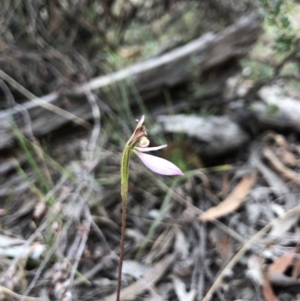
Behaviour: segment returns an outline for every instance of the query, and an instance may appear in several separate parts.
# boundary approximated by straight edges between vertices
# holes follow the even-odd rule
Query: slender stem
[[[116,301],[120,301],[120,296],[122,277],[122,270],[124,255],[125,234],[126,226],[126,219],[127,213],[126,215],[127,203],[128,186],[129,170],[129,163],[131,147],[130,147],[128,142],[125,146],[122,156],[121,165],[121,186],[122,208],[122,223],[121,227],[120,250],[119,261],[118,272],[117,295]]]
[[[117,293],[117,297],[116,301],[120,301],[120,296],[122,277],[122,271],[124,256],[124,249],[125,239],[126,221],[126,215],[127,217],[126,210],[126,202],[123,201],[122,204],[122,224],[121,229],[120,248],[119,263],[118,270],[118,274]]]

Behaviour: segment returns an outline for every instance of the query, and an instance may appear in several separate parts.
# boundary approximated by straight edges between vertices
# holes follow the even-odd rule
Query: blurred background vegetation
[[[34,94],[38,96],[44,95],[54,90],[70,88],[94,77],[109,73],[138,61],[166,52],[195,38],[209,31],[218,31],[233,23],[244,14],[254,9],[257,5],[252,1],[175,1],[171,0],[161,1],[152,0],[146,1],[119,1],[101,0],[73,1],[14,0],[1,2],[1,19],[0,56],[1,69]],[[7,103],[2,97],[1,108],[7,107]]]
[[[66,300],[70,293],[77,300],[98,300],[115,291],[120,227],[120,211],[119,166],[122,149],[136,123],[135,119],[144,113],[152,144],[169,143],[168,150],[158,153],[175,163],[187,174],[179,179],[156,177],[134,159],[131,166],[131,171],[126,258],[152,266],[166,254],[179,250],[172,242],[183,239],[190,248],[183,251],[192,253],[199,246],[192,241],[199,241],[198,226],[194,224],[194,233],[178,227],[184,218],[189,219],[188,202],[204,211],[217,202],[228,176],[235,181],[233,174],[247,160],[250,150],[249,144],[227,157],[206,158],[199,155],[199,143],[182,133],[165,133],[156,126],[156,116],[161,112],[170,115],[177,113],[195,114],[205,120],[213,116],[228,116],[232,105],[243,101],[243,109],[249,113],[261,87],[277,83],[291,97],[299,98],[299,69],[300,48],[299,40],[300,1],[284,0],[181,0],[9,0],[0,2],[0,111],[5,112],[17,107],[26,121],[24,128],[19,128],[12,118],[10,125],[16,140],[0,151],[0,256],[6,259],[0,264],[0,285],[6,288],[4,300],[21,299],[20,295],[33,295],[39,300]],[[132,85],[105,92],[112,105],[103,104],[96,94],[88,94],[84,101],[89,102],[92,116],[83,127],[69,123],[37,138],[30,129],[31,121],[28,111],[32,105],[31,100],[54,92],[61,96],[64,110],[71,106],[67,94],[96,77],[107,75],[139,62],[158,57],[210,32],[218,33],[253,12],[261,15],[263,32],[250,54],[199,77],[196,70],[190,81],[176,87],[163,89],[159,97],[145,102]],[[216,81],[216,74],[231,68],[235,71],[224,80],[239,91],[232,93],[222,88],[204,99],[202,83],[206,80]],[[263,132],[257,128],[255,120],[250,119],[250,124],[242,125],[253,141]],[[214,277],[205,276],[207,281],[198,292],[199,300],[213,283]],[[222,258],[218,254],[220,262],[210,265],[215,275],[222,266]],[[276,105],[268,104],[268,115],[273,116],[279,110]],[[173,289],[168,288],[168,300],[180,300]],[[238,124],[249,120],[237,110],[239,116],[233,115]],[[215,249],[207,251],[207,258],[216,256]],[[130,275],[126,278],[127,284],[138,277]],[[0,132],[9,125],[0,123]],[[191,276],[186,282],[187,287],[191,288]],[[21,245],[20,250],[13,248],[15,244]],[[16,239],[7,243],[6,237]],[[185,258],[184,264],[193,265]],[[176,274],[183,278],[182,270]],[[48,122],[45,118],[41,127]]]

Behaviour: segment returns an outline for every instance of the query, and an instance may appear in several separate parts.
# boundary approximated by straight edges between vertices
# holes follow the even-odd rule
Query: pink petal
[[[141,152],[145,152],[154,151],[167,147],[166,143],[165,145],[163,145],[155,147],[143,147],[145,148],[141,147],[136,147],[134,148]]]
[[[139,156],[139,157],[144,164],[151,170],[156,173],[163,175],[183,175],[182,171],[175,165],[169,161],[162,158],[147,154],[141,153],[137,151],[134,152]]]

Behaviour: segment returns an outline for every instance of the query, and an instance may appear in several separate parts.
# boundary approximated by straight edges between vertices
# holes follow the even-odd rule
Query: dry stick
[[[24,293],[24,294],[20,300],[20,301],[24,301],[29,300],[26,298],[30,298],[28,295],[34,287],[38,279],[42,273],[44,268],[48,262],[49,262],[57,247],[57,243],[56,243],[52,245],[46,254],[45,257],[38,267],[37,271],[35,271],[35,274],[29,285]]]
[[[15,107],[22,115],[24,119],[25,123],[25,127],[24,132],[26,133],[30,140],[37,154],[39,159],[41,159],[41,161],[45,177],[49,183],[53,184],[52,180],[51,175],[46,164],[45,159],[43,153],[40,149],[40,146],[38,141],[34,136],[32,129],[32,124],[30,115],[27,109],[23,106],[16,103],[13,95],[4,81],[0,79],[0,86],[8,101],[9,101],[10,107]]]
[[[35,274],[35,275],[30,284],[26,290],[23,297],[22,297],[21,301],[26,301],[27,296],[33,288],[35,284],[42,272],[45,266],[51,257],[54,252],[58,247],[59,239],[57,239],[55,243],[56,244],[53,244],[47,253],[44,259],[40,265],[38,269]],[[45,223],[47,223],[45,227],[47,226],[50,221],[50,219],[47,219]],[[82,211],[82,207],[81,206],[80,209],[77,211],[80,212]],[[52,195],[49,195],[49,199],[51,196]],[[84,202],[83,206],[85,204]],[[60,182],[59,184],[61,184]],[[41,230],[40,231],[41,233]]]
[[[88,206],[85,206],[84,211],[85,221],[82,222],[83,229],[81,231],[81,241],[79,245],[78,246],[78,250],[75,256],[75,260],[73,264],[69,279],[70,279],[70,283],[72,283],[76,273],[78,265],[84,251],[85,246],[88,239],[88,237],[91,227],[91,222],[92,220],[90,212]],[[87,203],[87,202],[83,200],[83,201]]]
[[[202,267],[205,271],[205,275],[210,282],[213,282],[215,280],[215,276],[213,272],[211,270],[208,262],[206,260],[204,263],[204,266]],[[216,289],[216,292],[215,292],[219,300],[220,301],[226,301],[223,293],[221,293],[220,289]],[[201,298],[200,300],[202,300]]]
[[[264,147],[262,151],[264,156],[264,157],[268,159],[272,167],[287,179],[299,184],[300,182],[300,178],[298,173],[291,169],[287,167],[286,166],[275,154],[269,147]]]
[[[89,161],[93,161],[94,157],[95,149],[100,133],[101,129],[101,125],[100,120],[101,114],[100,109],[97,103],[97,96],[93,93],[89,91],[89,92],[86,93],[87,98],[90,104],[93,116],[94,124],[89,141],[87,145],[87,152],[88,150],[87,158]]]
[[[76,246],[77,251],[75,257],[72,269],[69,277],[70,283],[72,283],[76,273],[78,265],[88,238],[88,234],[91,228],[92,220],[91,214],[87,205],[83,205],[84,211],[85,221],[82,222],[82,231],[79,231],[81,241],[78,245],[74,243],[73,246]],[[94,155],[94,151],[98,137],[100,133],[100,111],[95,98],[94,94],[90,93],[87,93],[87,97],[89,102],[91,106],[94,119],[95,126],[94,126],[91,134],[90,143],[87,144],[87,148],[88,148],[86,160],[88,162],[92,162]],[[87,200],[89,197],[89,191],[86,196],[86,200],[79,195],[82,204],[87,204]],[[85,169],[83,173],[83,177],[86,182],[88,179],[88,169]],[[74,254],[71,253],[71,257],[74,257]],[[80,219],[80,214],[77,218]]]
[[[42,298],[36,297],[31,297],[25,296],[18,294],[3,286],[0,286],[0,293],[1,291],[4,295],[8,295],[16,299],[21,300],[23,299],[25,301],[42,301]]]
[[[199,226],[200,247],[199,245],[199,248],[200,254],[198,254],[198,261],[202,261],[202,263],[205,259],[206,243],[207,236],[206,229],[206,223],[204,223]],[[201,300],[204,294],[204,271],[201,267],[200,269],[198,282],[197,289],[198,295],[198,299]]]
[[[104,252],[108,253],[112,253],[117,259],[117,255],[113,252],[112,251],[103,233],[96,223],[92,217],[91,226],[95,232],[95,233],[102,242],[104,244],[103,249],[104,247]]]
[[[216,290],[220,285],[225,275],[226,271],[232,269],[239,259],[245,254],[248,249],[250,249],[252,244],[260,239],[271,227],[274,224],[281,219],[286,218],[288,215],[293,214],[298,211],[300,212],[300,205],[298,205],[285,213],[284,215],[277,218],[273,220],[263,228],[259,231],[247,242],[244,245],[236,254],[231,260],[225,267],[219,275],[205,296],[202,301],[209,301]]]
[[[31,243],[33,243],[36,238],[38,235],[40,233],[45,230],[49,223],[47,219],[46,221],[42,223],[34,233],[27,239],[23,245],[25,247],[29,247]],[[3,277],[5,278],[9,278],[10,274],[10,271],[15,269],[15,268],[19,262],[21,260],[24,258],[24,254],[20,253],[21,254],[17,256],[13,259],[11,264],[8,270],[5,272]],[[1,291],[1,285],[0,287],[0,293]]]
[[[79,117],[48,102],[43,99],[36,96],[26,89],[11,77],[7,74],[1,70],[0,71],[0,78],[7,82],[23,95],[34,103],[35,103],[44,108],[55,113],[60,116],[72,121],[77,124],[87,129],[91,129],[92,127],[90,123]]]
[[[197,300],[202,300],[202,298],[204,294],[204,275],[205,269],[203,269],[203,263],[205,258],[206,244],[206,223],[200,224],[199,225],[198,221],[193,221],[192,226],[194,228],[195,232],[199,234],[199,243],[196,248],[194,252],[195,260],[195,265],[193,269],[191,288],[197,290]]]

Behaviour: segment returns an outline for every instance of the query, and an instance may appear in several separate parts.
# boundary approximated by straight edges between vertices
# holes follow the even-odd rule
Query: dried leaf
[[[280,273],[284,273],[287,268],[291,265],[294,257],[295,251],[296,253],[296,248],[293,248],[288,252],[284,254],[281,256],[269,266],[269,271]]]
[[[216,206],[211,208],[199,216],[199,220],[204,221],[215,219],[224,216],[233,212],[240,207],[251,188],[255,183],[257,179],[257,174],[255,171],[250,177],[246,177],[242,179],[234,189],[223,202]]]
[[[270,148],[265,147],[263,150],[263,153],[264,157],[268,159],[272,167],[286,178],[297,183],[300,183],[300,178],[299,174],[284,165],[278,158]]]
[[[220,229],[216,227],[212,229],[209,233],[209,239],[210,241],[219,253],[222,259],[225,260],[232,256],[233,252],[233,245],[232,245],[230,236]]]
[[[292,277],[294,278],[298,278],[300,274],[300,259],[299,257],[295,257],[297,258],[294,258],[293,266]]]
[[[217,197],[222,197],[227,194],[228,191],[230,187],[229,187],[230,185],[229,180],[228,173],[225,173],[223,176],[223,182],[222,186],[221,191],[216,194]]]
[[[298,279],[300,274],[300,259],[299,255],[300,251],[300,246],[299,241],[296,247],[296,252],[295,252],[296,254],[293,259],[292,268],[293,268],[292,271],[291,276],[296,279]]]
[[[264,297],[265,301],[280,301],[274,293],[271,285],[269,280],[268,273],[266,271],[262,271],[263,277],[262,293]]]
[[[289,166],[297,166],[299,165],[299,161],[293,153],[287,150],[284,150],[283,153],[280,154],[281,159],[283,163]]]
[[[280,178],[278,174],[273,171],[273,170],[263,163],[259,156],[254,152],[252,156],[252,164],[255,165],[258,170],[263,177],[266,181],[273,192],[277,197],[280,197],[285,196],[290,193],[290,192],[289,188],[285,185],[284,181]]]
[[[223,237],[216,246],[223,260],[227,260],[232,254],[232,248],[231,239],[229,235],[225,234]]]
[[[270,271],[268,272],[269,280],[272,284],[277,286],[286,287],[298,285],[300,284],[299,280],[285,275],[280,273]]]

